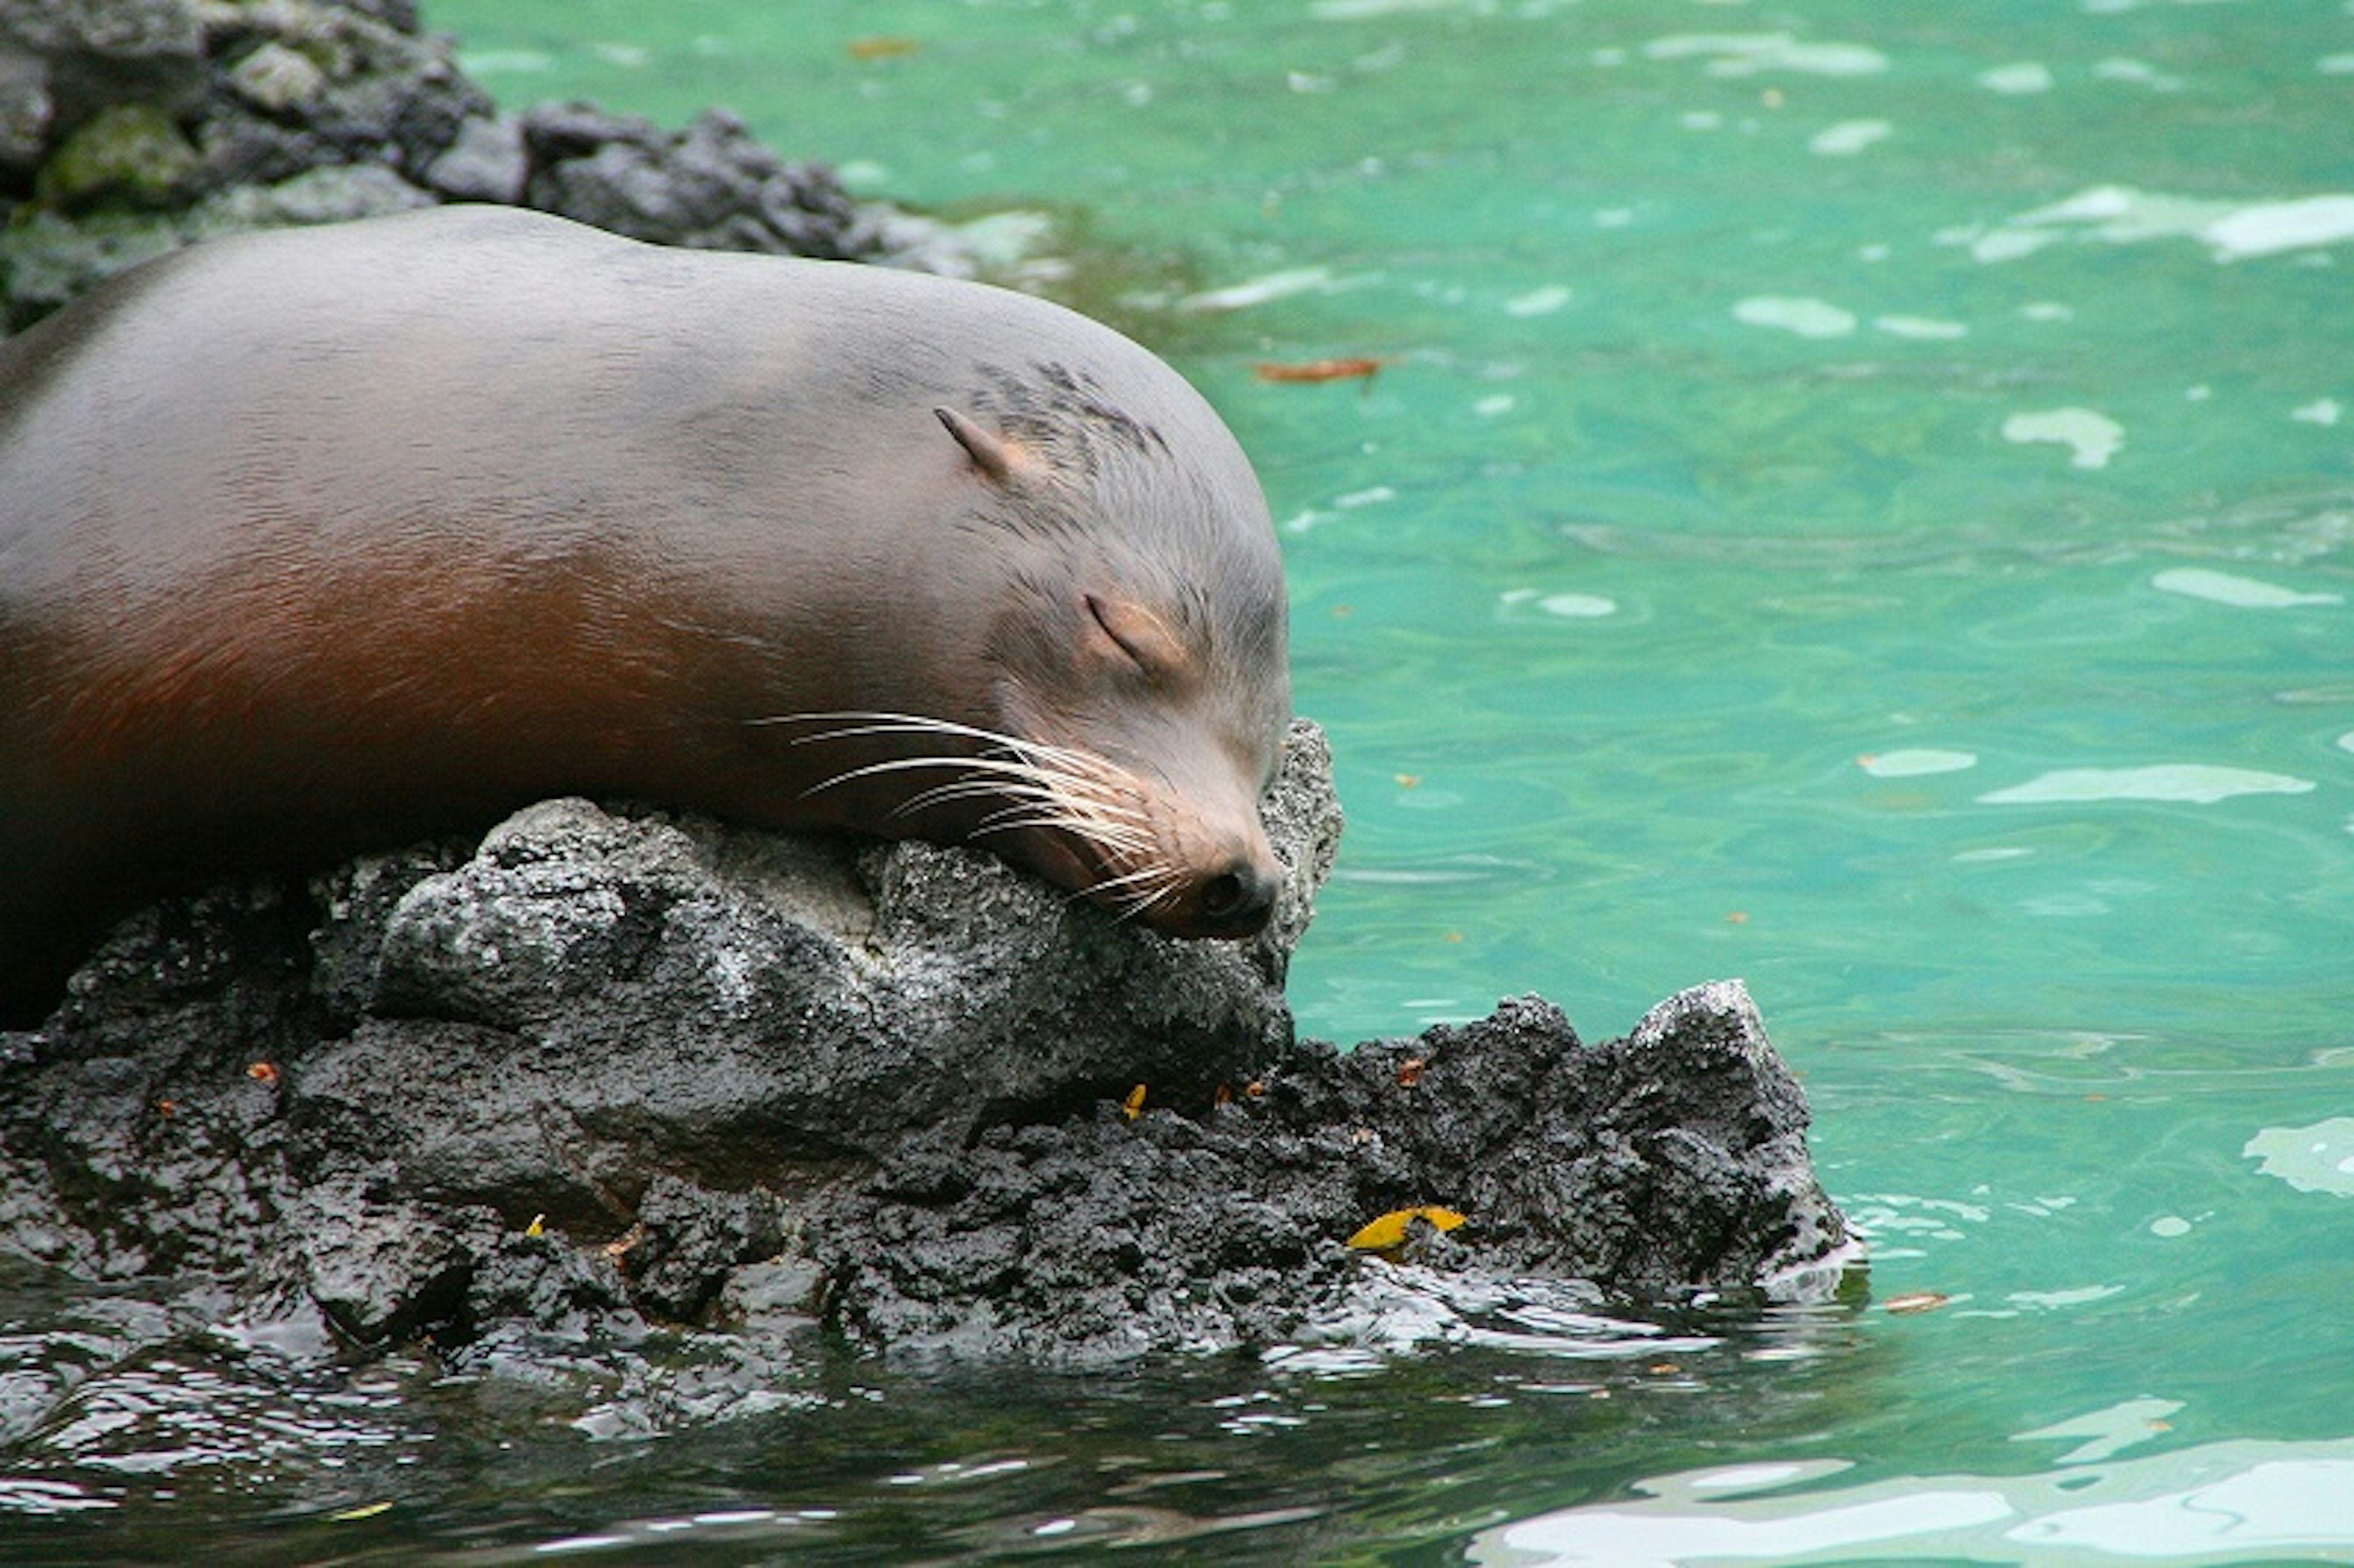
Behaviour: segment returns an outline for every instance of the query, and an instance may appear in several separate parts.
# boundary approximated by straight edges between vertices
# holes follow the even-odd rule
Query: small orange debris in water
[[[1680,1372],[1681,1369],[1679,1364],[1668,1361],[1651,1363],[1647,1370],[1653,1374],[1661,1375],[1670,1375]]]
[[[1352,616],[1355,613],[1355,607],[1352,604],[1343,603],[1333,606],[1331,613],[1337,618],[1346,618]]]
[[[251,1063],[247,1069],[248,1076],[254,1081],[265,1084],[274,1084],[279,1079],[279,1069],[267,1060]]]
[[[1121,1103],[1121,1110],[1126,1118],[1133,1120],[1140,1117],[1146,1099],[1147,1086],[1141,1083],[1133,1088]]]
[[[1214,1105],[1224,1106],[1233,1103],[1234,1096],[1231,1086],[1222,1082],[1215,1089],[1214,1097]]]
[[[1867,768],[1871,768],[1877,760],[1877,754],[1861,754],[1855,759],[1857,766]]]
[[[1264,1097],[1267,1091],[1264,1081],[1255,1080],[1246,1086],[1243,1092],[1246,1097],[1251,1098]]]
[[[1935,1310],[1948,1304],[1950,1298],[1943,1293],[1929,1291],[1920,1291],[1902,1294],[1889,1298],[1883,1305],[1888,1313],[1901,1315],[1915,1314]]]
[[[1417,1083],[1426,1065],[1426,1058],[1409,1058],[1401,1065],[1397,1074],[1397,1082],[1402,1086],[1412,1086]]]
[[[154,1108],[162,1118],[170,1118],[176,1115],[178,1107],[175,1100],[169,1098],[158,1098],[154,1103]]]
[[[850,39],[846,46],[847,52],[854,60],[868,61],[905,57],[917,52],[921,46],[917,39],[900,36],[873,36]]]
[[[1421,781],[1421,775],[1401,773],[1394,776],[1395,783],[1402,789],[1411,789],[1417,787]]]
[[[1379,357],[1356,356],[1328,358],[1295,363],[1257,362],[1253,366],[1254,374],[1261,380],[1277,383],[1320,383],[1343,379],[1363,378],[1370,382],[1389,360]]]
[[[1725,917],[1726,923],[1736,925],[1746,924],[1750,917],[1746,912],[1739,911],[1728,912]]]
[[[1445,1233],[1466,1224],[1465,1214],[1437,1205],[1424,1205],[1388,1212],[1365,1224],[1348,1239],[1346,1245],[1354,1250],[1384,1251],[1398,1247],[1406,1238],[1412,1223],[1418,1219]]]

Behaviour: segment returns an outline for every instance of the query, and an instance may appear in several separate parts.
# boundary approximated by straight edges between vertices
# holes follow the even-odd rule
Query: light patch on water
[[[2341,406],[2335,398],[2324,397],[2293,409],[2289,417],[2294,420],[2326,427],[2334,427],[2339,423],[2342,413]]]
[[[1545,593],[1536,588],[1520,588],[1504,591],[1500,600],[1507,609],[1529,605],[1548,615],[1566,619],[1597,619],[1616,614],[1619,607],[1616,601],[1603,595],[1577,592]]]
[[[1508,413],[1517,407],[1517,398],[1511,394],[1492,394],[1478,399],[1472,406],[1474,413],[1484,418],[1495,418]]]
[[[2035,302],[2020,307],[2020,313],[2023,319],[2040,323],[2061,323],[2074,320],[2075,313],[2073,307],[2058,302]]]
[[[1539,288],[1515,296],[1505,302],[1503,308],[1506,314],[1522,318],[1540,316],[1554,313],[1567,305],[1573,297],[1573,291],[1566,286],[1554,285]]]
[[[1331,289],[1336,280],[1329,268],[1316,266],[1283,270],[1184,297],[1179,303],[1183,310],[1208,313],[1235,311],[1300,294]]]
[[[1941,244],[1967,244],[1975,259],[1987,263],[2015,260],[2067,239],[2129,244],[2168,238],[2188,238],[2206,245],[2215,261],[2229,262],[2327,246],[2354,237],[2354,195],[2336,193],[2253,203],[2175,196],[2112,185],[2090,187],[2059,202],[1999,220],[1992,226],[1970,226],[1942,231],[1935,238]]]
[[[2179,90],[2184,86],[2180,79],[2161,71],[2144,61],[2126,58],[2109,58],[2096,62],[2094,69],[2094,75],[2101,79],[2126,82],[2147,87],[2156,91],[2171,92]]]
[[[1960,771],[1976,766],[1978,760],[1976,754],[1965,751],[1927,748],[1909,748],[1873,754],[1859,758],[1859,764],[1868,775],[1877,778],[1905,778]]]
[[[1786,331],[1811,339],[1829,339],[1852,334],[1858,319],[1850,313],[1819,299],[1778,296],[1754,296],[1738,302],[1732,310],[1735,318],[1747,324]]]
[[[2354,1118],[2332,1118],[2304,1128],[2265,1128],[2244,1144],[2242,1156],[2260,1160],[2259,1173],[2284,1181],[2296,1190],[2354,1197]]]
[[[2354,754],[2354,731],[2350,731],[2340,736],[2336,743],[2339,748]]]
[[[2031,857],[2038,852],[2022,846],[1994,846],[1956,853],[1950,858],[1953,863],[1992,863]]]
[[[2141,1396],[2072,1419],[2012,1436],[2012,1442],[2057,1441],[2084,1439],[2078,1446],[2060,1456],[2052,1462],[2062,1465],[2084,1464],[2108,1459],[2133,1447],[2144,1446],[2166,1429],[2165,1423],[2184,1407],[2181,1401]]]
[[[118,1500],[96,1495],[74,1483],[23,1477],[0,1476],[0,1516],[17,1515],[50,1516],[97,1510],[111,1510],[121,1506]]]
[[[2050,68],[2039,62],[2026,61],[2007,64],[1990,69],[1978,74],[1975,79],[1978,85],[1991,91],[2005,95],[2028,95],[2051,91],[2055,82]]]
[[[481,76],[543,74],[555,69],[554,57],[546,51],[532,49],[489,49],[477,51],[461,49],[457,56],[461,69],[469,75]]]
[[[1657,38],[1643,46],[1643,55],[1651,59],[1705,58],[1708,75],[1722,77],[1743,77],[1774,69],[1837,77],[1856,77],[1885,72],[1889,63],[1886,55],[1868,46],[1832,42],[1805,42],[1789,33],[1687,34]]]
[[[2267,793],[2303,794],[2315,789],[2314,781],[2270,772],[2208,764],[2180,763],[2122,768],[2076,768],[2052,770],[2027,782],[1978,796],[1979,803],[2000,804],[2081,803],[2126,800],[2211,804],[2238,796]]]
[[[1310,14],[1320,20],[1359,20],[1402,14],[1432,13],[1469,9],[1485,12],[1492,9],[1491,0],[1311,0]]]
[[[1397,493],[1394,488],[1384,485],[1378,485],[1336,496],[1332,502],[1334,507],[1343,510],[1351,510],[1384,503],[1395,500]]]
[[[2153,1220],[2147,1228],[2152,1234],[2163,1239],[2175,1239],[2189,1234],[2193,1227],[2190,1221],[2176,1215],[2165,1215]]]
[[[1862,119],[1837,122],[1816,133],[1808,142],[1809,151],[1820,155],[1845,156],[1857,154],[1890,136],[1894,129],[1889,121],[1875,119]]]
[[[2094,410],[2073,406],[2047,410],[2021,412],[2007,418],[2001,431],[2003,439],[2015,444],[2050,443],[2070,447],[2072,466],[2091,470],[2104,469],[2123,444],[2124,429],[2117,422]]]
[[[2152,587],[2168,592],[2239,608],[2268,609],[2340,604],[2344,597],[2338,593],[2300,591],[2261,580],[2205,568],[2181,567],[2160,571],[2152,579]]]
[[[2316,69],[2322,74],[2354,74],[2354,52],[2322,57],[2316,63]]]
[[[648,66],[652,57],[650,50],[639,45],[617,42],[603,42],[591,45],[592,51],[601,61],[626,69],[639,69]]]
[[[1907,315],[1883,315],[1874,319],[1873,324],[1877,330],[1902,338],[1925,341],[1954,340],[1967,336],[1968,329],[1965,323],[1939,319]]]
[[[2057,1290],[2010,1292],[2006,1298],[2012,1306],[2028,1310],[2061,1310],[2090,1304],[2115,1297],[2124,1292],[2122,1286],[2092,1286]]]
[[[1841,1459],[1811,1459],[1794,1464],[1792,1479],[1776,1489],[1726,1486],[1727,1469],[1683,1472],[1637,1482],[1638,1499],[1560,1510],[1489,1530],[1474,1540],[1466,1560],[1483,1568],[1583,1568],[1602,1564],[1665,1565],[1686,1562],[1901,1561],[2020,1561],[2062,1549],[2132,1559],[2206,1563],[2268,1557],[2337,1557],[2354,1547],[2354,1442],[2209,1444],[2102,1466],[2024,1476],[1903,1476],[1842,1488],[1823,1483],[1853,1467]]]

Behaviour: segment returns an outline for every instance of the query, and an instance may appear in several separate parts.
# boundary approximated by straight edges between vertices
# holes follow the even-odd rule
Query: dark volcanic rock
[[[1820,1289],[1842,1255],[1844,1230],[1807,1163],[1804,1103],[1736,982],[1699,988],[1661,1005],[1627,1040],[1588,1048],[1543,1001],[1508,1002],[1490,1020],[1346,1053],[1293,1040],[1279,980],[1340,831],[1320,734],[1299,725],[1267,816],[1292,874],[1270,932],[1250,943],[1178,943],[1125,926],[973,851],[766,836],[697,820],[553,800],[515,815],[476,845],[430,846],[354,863],[301,891],[262,885],[154,906],[118,929],[42,1031],[0,1036],[0,1248],[87,1281],[205,1281],[215,1319],[299,1342],[434,1340],[446,1353],[512,1363],[685,1327],[760,1355],[820,1319],[866,1347],[1091,1363],[1157,1350],[1422,1335],[1530,1279],[1582,1294],[1675,1299],[1697,1290]],[[1426,1203],[1470,1216],[1384,1259],[1349,1250],[1347,1237],[1381,1213]]]
[[[419,33],[414,7],[398,0],[258,0],[239,5],[176,0],[0,0],[0,331],[19,328],[136,262],[210,235],[259,227],[372,217],[447,200],[527,205],[653,242],[971,270],[947,229],[882,204],[854,202],[825,164],[781,160],[726,112],[707,111],[679,133],[581,104],[545,105],[519,116],[503,112],[459,68],[448,39]]]

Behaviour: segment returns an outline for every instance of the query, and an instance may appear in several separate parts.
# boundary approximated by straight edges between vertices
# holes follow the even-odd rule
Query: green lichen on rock
[[[36,179],[35,193],[40,203],[67,212],[84,211],[101,206],[160,207],[170,204],[181,185],[199,166],[199,153],[168,114],[152,104],[133,102],[110,106],[93,116],[61,144],[42,167]]]

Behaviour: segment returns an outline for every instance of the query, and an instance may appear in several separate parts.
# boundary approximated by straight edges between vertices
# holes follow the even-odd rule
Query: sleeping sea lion
[[[1242,937],[1266,923],[1280,874],[1257,812],[1288,714],[1284,585],[1271,521],[1249,461],[1209,406],[1163,362],[1109,329],[1046,302],[986,286],[854,265],[661,249],[517,209],[459,208],[216,240],[145,265],[0,347],[0,1012],[38,1010],[103,923],[143,900],[228,873],[315,869],[350,853],[471,828],[550,794],[638,798],[780,830],[843,830],[978,844],[1155,930],[1178,937]]]

